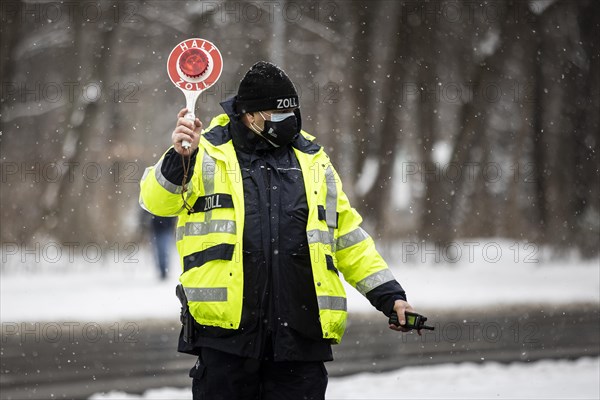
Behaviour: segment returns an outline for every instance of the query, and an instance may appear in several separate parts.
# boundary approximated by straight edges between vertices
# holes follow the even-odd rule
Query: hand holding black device
[[[405,311],[405,325],[400,325],[397,313],[393,311],[390,316],[389,320],[389,324],[401,327],[408,329],[415,329],[419,330],[423,329],[430,330],[434,330],[434,327],[425,325],[427,318],[422,315],[413,312]]]

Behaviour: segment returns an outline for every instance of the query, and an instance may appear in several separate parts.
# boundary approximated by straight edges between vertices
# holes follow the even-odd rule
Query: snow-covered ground
[[[400,370],[378,374],[364,373],[342,378],[330,378],[326,396],[328,400],[354,399],[359,400],[424,399],[600,399],[600,358],[583,358],[575,361],[562,360],[554,361],[547,360],[528,363],[514,363],[506,365],[490,362],[482,364],[467,363],[405,368]],[[161,388],[149,390],[142,395],[133,395],[122,392],[99,393],[92,396],[93,400],[122,399],[192,399],[190,389]]]
[[[407,291],[410,303],[418,310],[462,309],[483,308],[515,304],[560,304],[576,302],[600,303],[600,264],[598,259],[588,261],[542,260],[522,243],[517,244],[499,241],[486,241],[477,245],[460,245],[461,258],[456,257],[456,250],[436,253],[404,244],[404,254],[412,254],[412,258],[401,256],[389,261],[394,274]],[[105,322],[127,320],[178,318],[179,304],[174,294],[178,269],[176,255],[172,257],[172,271],[167,281],[159,281],[152,257],[147,251],[139,250],[126,256],[120,255],[116,263],[111,256],[108,261],[88,263],[75,257],[71,260],[63,253],[60,262],[44,263],[44,256],[39,263],[20,262],[22,254],[14,254],[7,258],[0,281],[0,321],[5,322],[46,321],[84,321]],[[347,284],[349,312],[375,312],[369,302]],[[457,262],[435,264],[436,257]]]
[[[394,274],[406,289],[411,305],[427,314],[430,310],[491,309],[503,305],[526,304],[534,305],[563,304],[578,302],[600,304],[600,260],[582,261],[576,258],[554,259],[533,253],[526,244],[497,241],[481,241],[479,245],[467,244],[459,245],[460,258],[456,256],[456,248],[437,252],[411,244],[403,244],[399,256],[388,258]],[[171,273],[166,281],[160,281],[150,252],[142,250],[119,256],[117,261],[89,262],[76,257],[70,260],[64,252],[56,263],[56,255],[46,256],[53,262],[28,262],[29,254],[4,254],[0,290],[0,318],[1,322],[50,321],[83,321],[104,322],[147,319],[178,319],[180,306],[174,294],[178,274],[177,259],[173,253]],[[600,399],[600,358],[585,358],[574,361],[561,360],[503,365],[491,362],[412,367],[381,374],[365,373],[342,378],[331,378],[328,390],[328,399],[371,399],[375,400],[409,398],[585,398]],[[142,398],[153,399],[191,399],[190,389],[163,388],[147,391]],[[375,312],[369,302],[347,285],[349,311],[354,312]],[[121,392],[94,395],[92,399],[124,399],[141,397]]]

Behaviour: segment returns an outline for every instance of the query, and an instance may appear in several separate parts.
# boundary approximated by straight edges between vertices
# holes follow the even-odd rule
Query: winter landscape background
[[[188,1],[2,2],[2,222],[0,240],[22,244],[45,240],[98,243],[102,247],[139,240],[137,204],[138,182],[145,167],[154,162],[168,147],[177,111],[184,106],[183,96],[166,77],[166,58],[174,45],[191,36],[209,39],[222,50],[225,68],[216,86],[200,98],[196,111],[206,125],[220,110],[218,103],[236,92],[240,78],[255,61],[263,59],[277,63],[288,72],[300,92],[304,128],[326,146],[340,172],[347,192],[379,237],[386,241],[425,240],[445,244],[457,238],[498,236],[580,250],[586,255],[597,255],[600,208],[598,161],[600,102],[598,22],[600,7],[597,1],[463,1],[293,2]]]
[[[396,360],[379,355],[374,342],[387,343],[386,320],[348,286],[350,318],[374,340],[351,344],[372,358],[352,370],[377,373],[350,378],[333,364],[330,398],[466,398],[598,398],[600,285],[600,177],[598,153],[600,138],[600,2],[593,0],[275,1],[8,1],[0,3],[0,69],[2,78],[0,112],[0,320],[2,324],[0,398],[93,397],[123,398],[144,393],[149,398],[191,397],[188,390],[148,389],[189,385],[185,368],[194,364],[191,357],[165,361],[159,357],[175,352],[179,306],[173,292],[179,270],[173,253],[168,281],[159,283],[145,218],[138,205],[139,181],[146,166],[153,164],[169,145],[177,111],[185,105],[183,96],[168,79],[165,62],[175,44],[194,36],[215,42],[225,59],[222,77],[198,101],[196,112],[205,125],[220,111],[219,102],[234,94],[243,75],[256,60],[274,61],[288,73],[299,91],[304,128],[325,146],[340,174],[346,191],[415,307],[440,324],[439,332],[458,323],[463,337],[443,335]],[[138,359],[119,347],[131,339],[144,350],[146,334],[164,344],[165,353],[152,360]],[[401,393],[394,391],[409,380],[422,381],[426,375],[438,377],[430,386]],[[468,336],[465,330],[484,316],[482,335]],[[521,350],[508,348],[494,333],[497,326]],[[577,388],[569,391],[559,384],[558,371]],[[129,370],[116,368],[125,359],[133,360]],[[169,371],[182,380],[158,379]],[[157,332],[155,324],[168,324],[169,330]],[[376,319],[362,324],[364,314]],[[110,358],[102,362],[96,350]],[[445,352],[454,346],[463,352]]]

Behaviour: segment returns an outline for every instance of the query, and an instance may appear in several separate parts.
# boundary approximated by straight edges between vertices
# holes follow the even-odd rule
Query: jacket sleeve
[[[335,245],[335,255],[337,260],[338,268],[344,275],[344,279],[354,287],[370,301],[372,305],[388,317],[393,310],[395,300],[406,300],[406,293],[394,277],[386,262],[376,249],[374,241],[368,233],[360,226],[362,219],[356,210],[352,208],[346,195],[343,191],[339,177],[335,173],[338,190],[338,199],[337,208],[338,216],[337,237]]]
[[[184,208],[182,195],[183,163],[181,156],[171,147],[159,160],[155,165],[147,168],[144,173],[140,183],[140,193],[139,202],[142,208],[155,215],[160,216],[177,216]],[[193,192],[193,185],[192,178],[198,150],[191,156],[190,165],[190,169],[188,173],[188,190],[185,195],[188,200]]]

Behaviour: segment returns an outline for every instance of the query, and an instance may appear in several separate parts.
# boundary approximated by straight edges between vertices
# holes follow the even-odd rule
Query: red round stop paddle
[[[194,121],[195,117],[194,111],[197,99],[202,92],[216,83],[221,74],[223,66],[223,62],[221,54],[214,44],[206,40],[197,38],[192,38],[179,43],[171,52],[168,59],[167,66],[168,75],[175,86],[182,90],[186,99],[186,107],[188,111],[184,118]],[[183,141],[181,146],[188,148],[192,145],[187,141]]]

